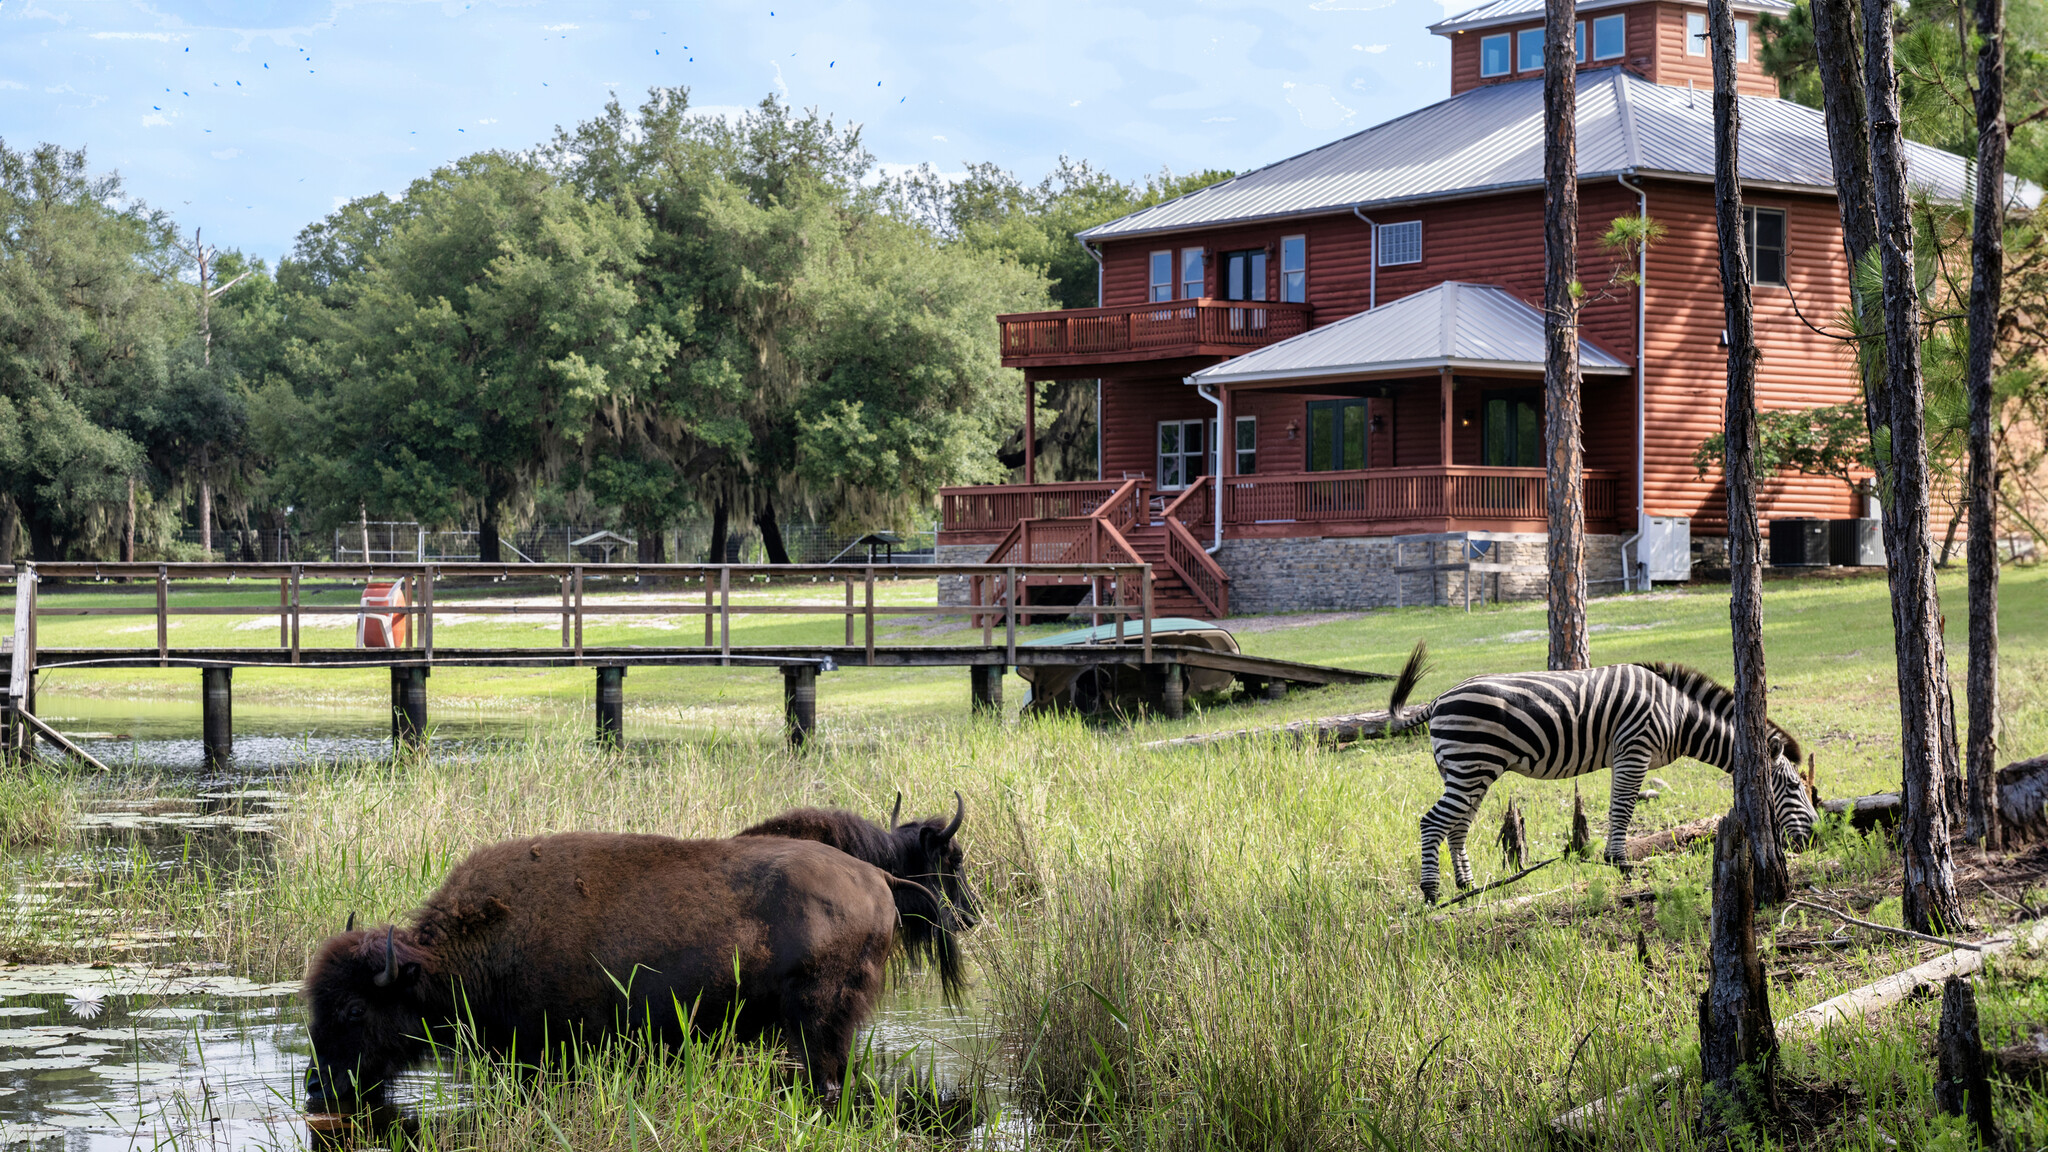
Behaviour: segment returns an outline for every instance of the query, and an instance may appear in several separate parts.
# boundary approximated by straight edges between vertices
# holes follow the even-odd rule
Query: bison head
[[[303,991],[309,1014],[309,1034],[315,1058],[306,1075],[307,1107],[314,1111],[374,1102],[393,1078],[427,1053],[420,994],[421,954],[410,933],[402,938],[389,926],[382,932],[349,930],[324,942],[309,968]]]
[[[957,923],[962,928],[973,928],[978,922],[978,906],[965,874],[963,850],[955,839],[964,818],[964,800],[956,790],[956,811],[950,822],[940,815],[896,826],[896,811],[891,814],[892,835],[895,839],[900,863],[897,875],[926,885],[941,894],[952,906]]]

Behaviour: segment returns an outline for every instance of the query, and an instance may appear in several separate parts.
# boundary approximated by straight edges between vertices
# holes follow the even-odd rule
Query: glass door
[[[1306,454],[1306,471],[1361,470],[1367,467],[1367,399],[1360,398],[1310,402],[1307,406],[1308,436]]]

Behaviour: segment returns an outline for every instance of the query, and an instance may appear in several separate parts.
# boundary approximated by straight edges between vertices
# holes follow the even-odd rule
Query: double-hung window
[[[1699,12],[1687,12],[1685,16],[1685,54],[1693,56],[1705,56],[1708,52],[1708,27],[1706,14]]]
[[[1596,18],[1592,22],[1592,57],[1598,61],[1622,56],[1626,49],[1626,16],[1621,14]],[[1585,57],[1582,50],[1580,58],[1582,62]]]
[[[1281,275],[1280,294],[1283,302],[1305,303],[1305,279],[1306,273],[1305,236],[1284,236],[1281,241]]]
[[[1257,470],[1257,420],[1255,416],[1236,416],[1234,420],[1234,475],[1254,475]]]
[[[1734,21],[1736,47],[1735,56],[1737,61],[1745,62],[1750,59],[1750,52],[1749,35],[1750,27],[1748,21]]]
[[[1376,244],[1378,266],[1388,266],[1420,263],[1422,259],[1422,226],[1419,220],[1382,225],[1378,230]]]
[[[1203,296],[1204,282],[1204,250],[1200,248],[1186,248],[1181,251],[1181,299],[1197,299]]]
[[[1575,26],[1575,35],[1574,42],[1576,62],[1582,65],[1586,63],[1587,57],[1586,32],[1587,32],[1586,22],[1578,21]]]
[[[1480,74],[1483,79],[1508,75],[1512,71],[1511,38],[1507,33],[1480,38]]]
[[[1227,252],[1220,254],[1223,295],[1225,299],[1236,301],[1263,301],[1267,299],[1267,250],[1260,248],[1240,251]]]
[[[1158,302],[1170,301],[1173,297],[1174,282],[1173,277],[1173,253],[1169,251],[1158,251],[1150,253],[1150,285],[1149,302]]]
[[[1516,35],[1517,71],[1525,73],[1543,71],[1544,38],[1545,34],[1542,28],[1519,31]]]
[[[1208,420],[1164,420],[1157,424],[1157,448],[1158,487],[1162,489],[1181,489],[1208,472],[1208,454],[1205,447],[1205,426]]]
[[[1785,212],[1781,210],[1745,206],[1743,210],[1745,243],[1748,249],[1752,283],[1762,285],[1785,285],[1787,236]]]

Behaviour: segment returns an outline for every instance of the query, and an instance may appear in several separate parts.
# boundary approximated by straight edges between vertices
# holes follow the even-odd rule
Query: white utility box
[[[1642,521],[1642,532],[1637,554],[1643,575],[1650,581],[1690,581],[1692,564],[1689,516],[1645,516]]]

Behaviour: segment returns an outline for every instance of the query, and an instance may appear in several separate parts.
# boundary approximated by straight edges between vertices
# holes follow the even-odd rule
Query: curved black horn
[[[387,934],[385,964],[384,969],[374,979],[375,987],[386,987],[392,982],[396,974],[395,953],[393,943],[393,927],[387,927]]]
[[[346,924],[344,929],[344,933],[353,932],[356,919],[356,912],[352,910],[347,919]]]
[[[895,801],[888,822],[888,828],[892,830],[897,827],[901,809],[902,794],[899,789],[895,795]]]
[[[957,833],[964,819],[964,800],[956,789],[956,813],[953,819],[939,834],[940,839],[945,840],[951,838]]]

